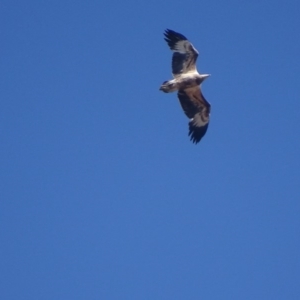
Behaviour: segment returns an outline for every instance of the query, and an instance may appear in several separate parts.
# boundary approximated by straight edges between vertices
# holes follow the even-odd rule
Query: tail
[[[164,91],[162,92],[168,93],[173,92],[177,90],[176,82],[173,80],[169,80],[171,81],[164,81],[159,90]]]

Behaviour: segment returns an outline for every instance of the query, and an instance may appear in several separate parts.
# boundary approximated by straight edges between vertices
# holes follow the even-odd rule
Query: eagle
[[[204,97],[201,90],[201,83],[211,75],[209,74],[199,74],[196,68],[196,61],[199,54],[197,50],[185,36],[167,28],[164,33],[165,39],[169,47],[173,51],[172,62],[172,72],[174,79],[168,81],[164,81],[160,87],[160,90],[166,93],[177,91],[177,95],[179,99],[182,108],[187,117],[190,119],[189,126],[189,135],[192,142],[196,144],[203,138],[208,128],[211,107],[208,101]]]

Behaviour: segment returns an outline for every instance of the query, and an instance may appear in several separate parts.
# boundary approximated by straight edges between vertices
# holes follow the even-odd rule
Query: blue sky
[[[0,251],[1,255],[0,278],[1,298],[6,300],[129,299],[244,299],[300,299],[300,142],[299,127],[300,95],[299,74],[300,68],[299,1],[146,1],[27,1],[1,0],[1,42],[0,177]],[[188,138],[188,120],[182,112],[175,94],[164,94],[158,91],[160,84],[171,77],[171,53],[163,39],[163,32],[167,27],[186,35],[199,51],[198,70],[212,75],[203,85],[203,93],[212,106],[211,121],[207,134],[196,147]]]

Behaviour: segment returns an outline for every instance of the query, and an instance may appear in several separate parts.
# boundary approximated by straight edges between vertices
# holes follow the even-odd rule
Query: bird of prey
[[[196,68],[196,61],[199,54],[198,52],[185,36],[172,30],[168,29],[164,32],[165,40],[173,52],[172,63],[172,71],[174,79],[165,82],[161,85],[160,90],[167,93],[178,91],[178,97],[182,108],[187,117],[190,119],[189,126],[189,135],[192,142],[196,144],[202,139],[206,132],[209,125],[210,105],[203,95],[200,86],[203,81],[211,75],[209,74],[199,74]]]

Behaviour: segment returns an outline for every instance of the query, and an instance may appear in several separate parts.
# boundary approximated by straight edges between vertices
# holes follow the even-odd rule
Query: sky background
[[[95,299],[111,300],[247,299],[300,300],[300,86],[299,82],[300,64],[299,14],[300,4],[299,0],[251,1],[224,0],[104,1],[26,1],[2,0],[0,6],[1,43],[0,52],[1,85],[0,92],[0,291],[2,300],[91,300]],[[203,93],[212,106],[210,126],[205,137],[196,147],[188,138],[188,120],[181,110],[176,94],[165,94],[158,91],[161,82],[171,78],[171,53],[163,39],[163,32],[167,27],[186,35],[199,51],[198,68],[200,72],[213,74],[203,85]]]

